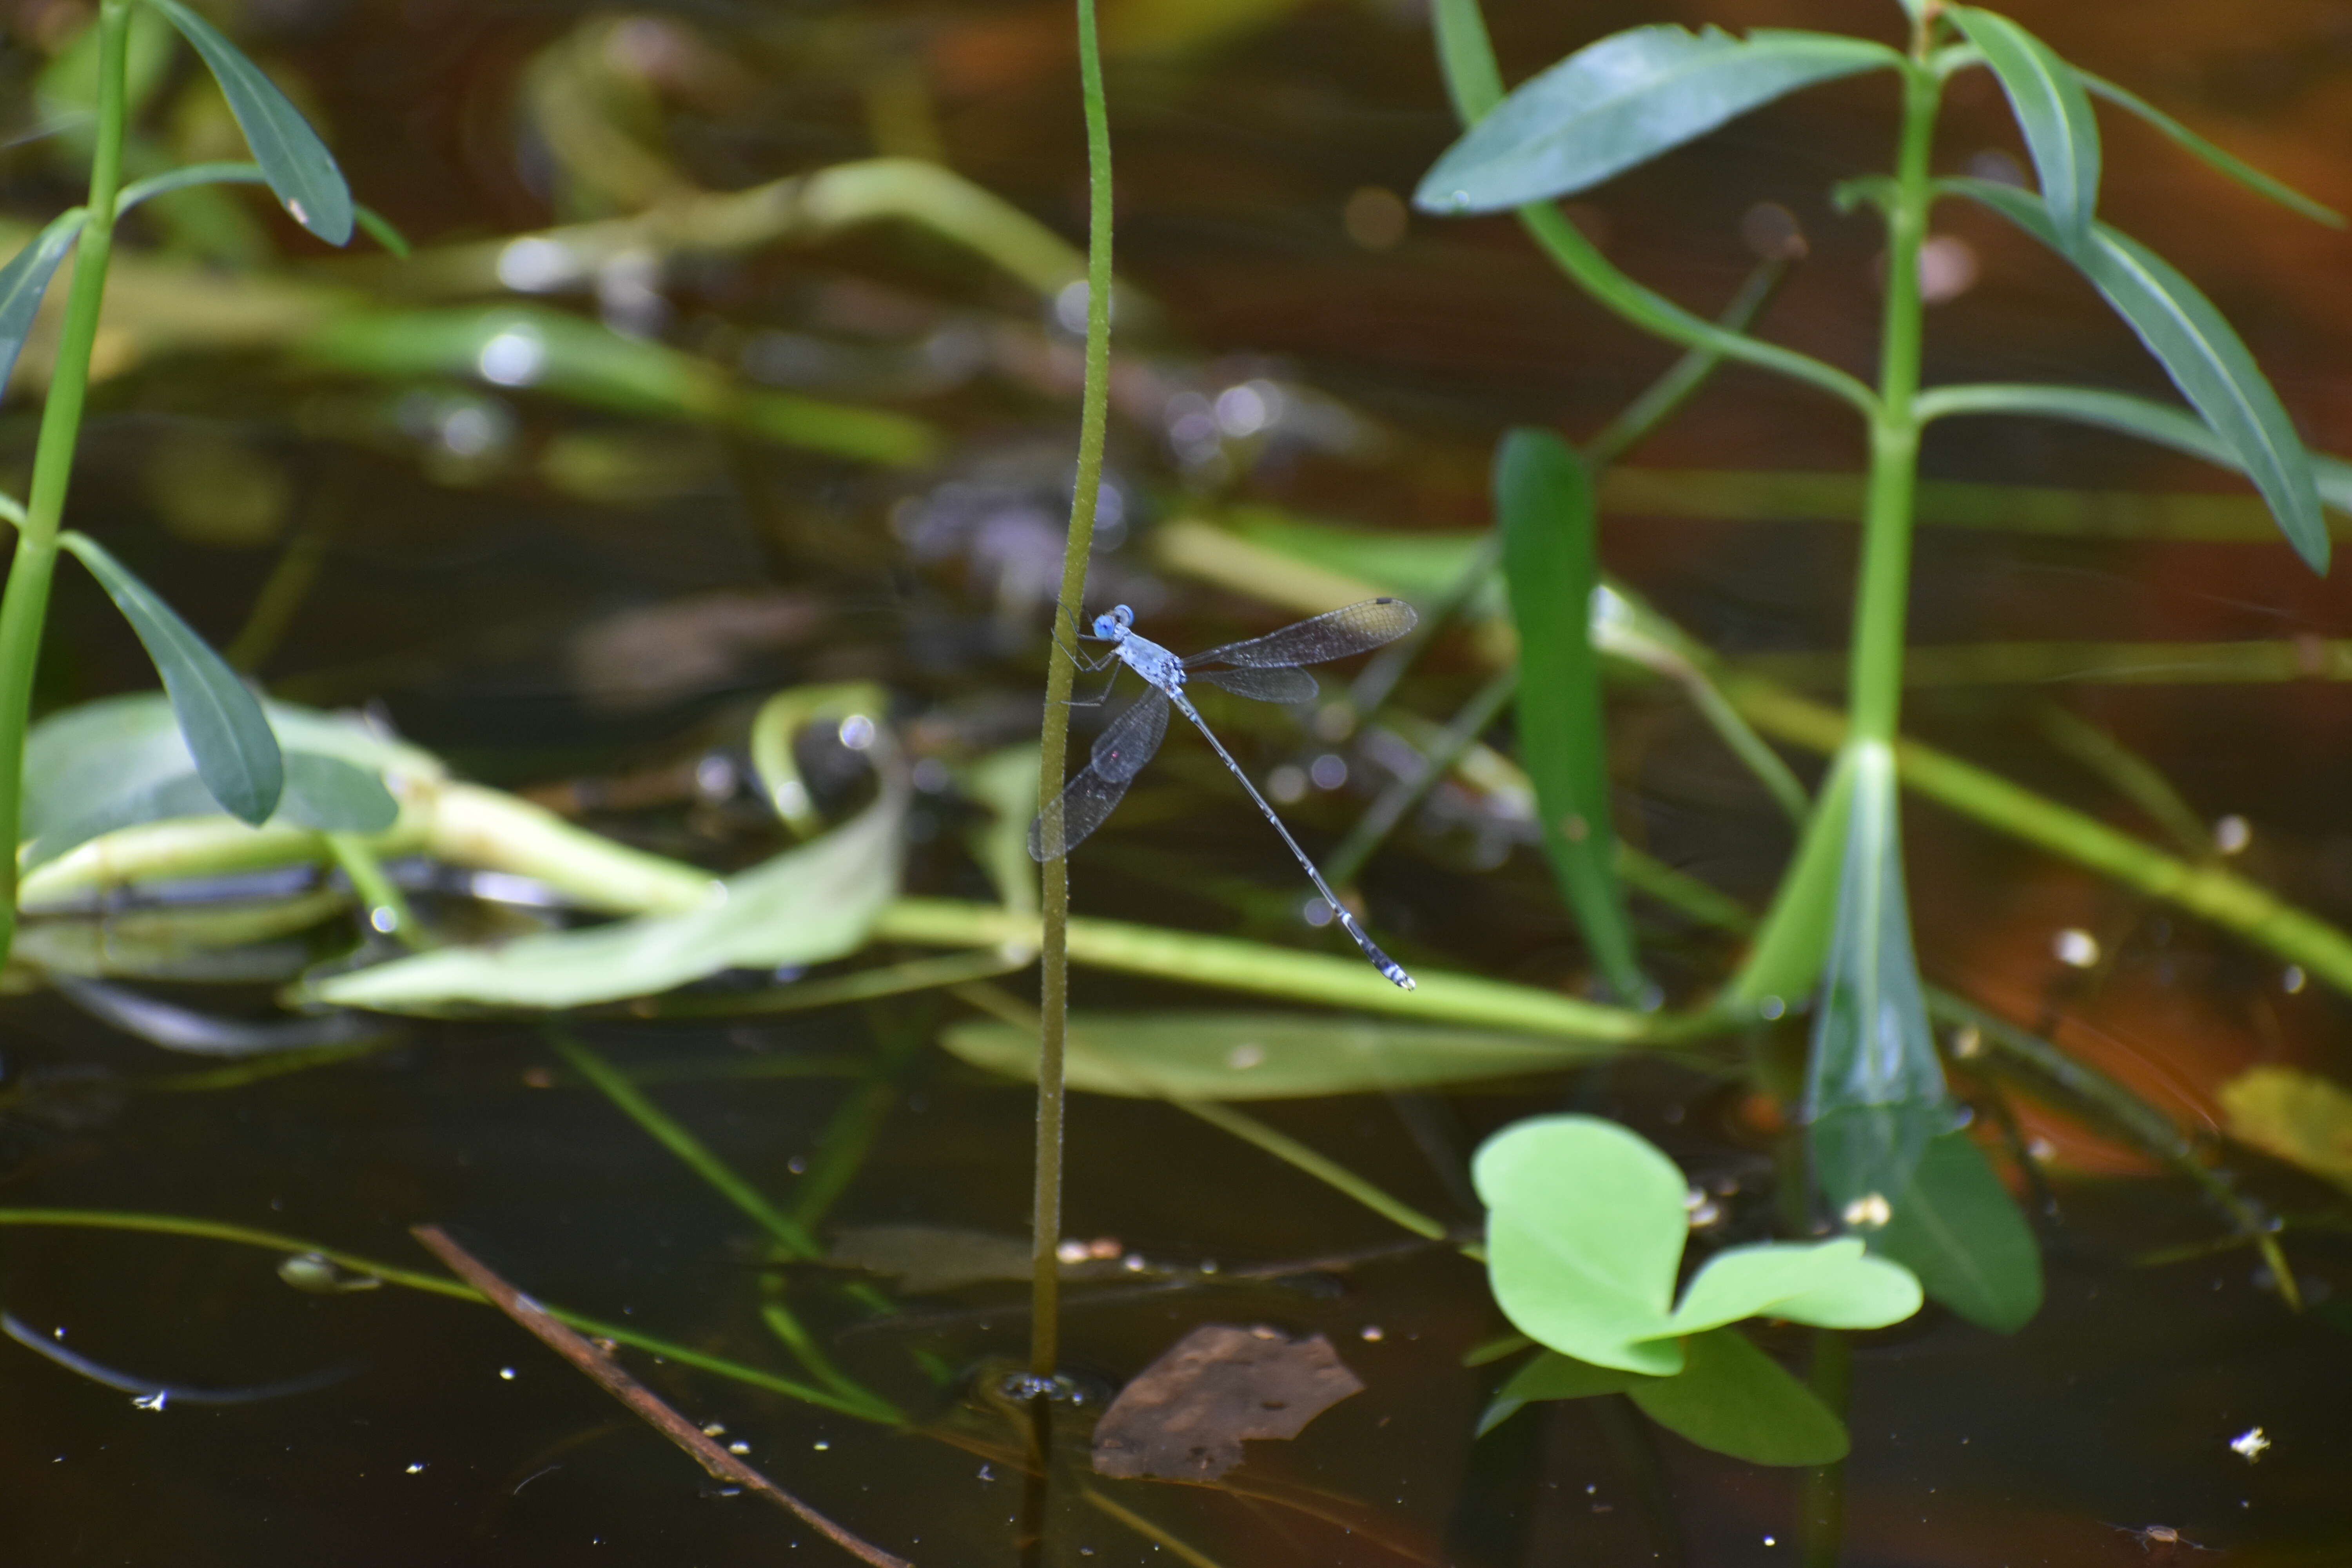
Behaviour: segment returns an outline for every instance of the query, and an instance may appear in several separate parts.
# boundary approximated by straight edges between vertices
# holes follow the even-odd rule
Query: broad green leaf
[[[1070,1019],[1065,1077],[1073,1089],[1123,1097],[1222,1101],[1315,1097],[1413,1089],[1559,1069],[1613,1055],[1615,1048],[1600,1043],[1357,1018],[1306,1015],[1156,1012],[1134,1014],[1078,1014]],[[1034,1079],[1036,1035],[1003,1023],[974,1019],[953,1024],[940,1036],[943,1047],[969,1064],[1007,1078]],[[1024,819],[1017,847],[1027,868]]]
[[[664,345],[626,337],[589,320],[546,309],[502,305],[490,308],[343,312],[299,338],[299,352],[318,363],[373,377],[473,376],[499,386],[536,389],[592,406],[653,417],[716,425],[764,439],[882,464],[910,466],[926,461],[937,449],[937,437],[923,422],[891,412],[787,395],[744,384],[704,360]]]
[[[1862,1239],[1843,1237],[1812,1244],[1759,1244],[1726,1249],[1708,1260],[1688,1284],[1670,1321],[1673,1334],[1694,1334],[1754,1316],[1769,1316],[1826,1328],[1862,1329],[1884,1327],[1916,1313],[1923,1299],[1919,1282],[1901,1266],[1866,1256]]]
[[[215,79],[271,189],[297,222],[330,245],[345,245],[353,226],[352,199],[331,153],[284,94],[228,37],[180,0],[145,0],[166,16],[194,48]]]
[[[2343,228],[2347,219],[2342,216],[2222,149],[2125,88],[2076,67],[2075,73],[2088,91],[2139,117],[2175,143],[2222,174],[2251,190],[2330,227]]]
[[[1665,1334],[1675,1271],[1685,1238],[1685,1179],[1672,1161],[1640,1136],[1610,1121],[1582,1116],[1552,1116],[1520,1121],[1486,1141],[1473,1160],[1474,1184],[1488,1210],[1486,1244],[1490,1286],[1507,1318],[1528,1336],[1584,1362],[1664,1376],[1682,1370],[1682,1347]]]
[[[254,826],[266,821],[277,807],[286,775],[278,744],[254,693],[164,602],[95,541],[77,531],[66,531],[58,542],[89,568],[136,632],[161,677],[198,773],[212,795],[228,814]]]
[[[1696,1445],[1759,1465],[1809,1466],[1835,1463],[1849,1452],[1850,1441],[1842,1422],[1805,1386],[1736,1330],[1723,1327],[1685,1341],[1686,1365],[1679,1376],[1642,1379],[1626,1391],[1646,1415]]]
[[[1643,1379],[1641,1374],[1598,1366],[1545,1349],[1521,1365],[1497,1391],[1479,1420],[1475,1435],[1483,1436],[1529,1402],[1580,1398],[1625,1392]]]
[[[2101,150],[2097,122],[2084,83],[2072,67],[2033,34],[2005,16],[1968,6],[1949,6],[1945,10],[1977,47],[2001,85],[2026,141],[2039,180],[2042,199],[2066,251],[2079,255],[2087,244],[2095,216],[2101,171]]]
[[[1515,690],[1519,756],[1534,785],[1540,834],[1562,896],[1579,921],[1601,971],[1622,1002],[1643,1005],[1654,989],[1640,970],[1623,890],[1615,872],[1616,842],[1611,818],[1600,659],[1591,635],[1593,595],[1600,584],[1591,481],[1580,458],[1549,432],[1518,428],[1506,435],[1495,457],[1493,489],[1513,620],[1518,634],[1520,675]]]
[[[1806,32],[1758,28],[1743,40],[1711,26],[1696,35],[1675,24],[1633,28],[1594,43],[1518,87],[1443,155],[1417,187],[1414,204],[1427,212],[1453,214],[1495,211],[1579,193],[1798,89],[1904,62],[1896,51],[1866,40]]]
[[[437,1011],[462,1006],[545,1008],[583,1005],[656,994],[727,969],[804,965],[844,956],[863,944],[877,915],[898,892],[903,826],[910,792],[900,769],[886,765],[882,795],[849,823],[714,886],[710,903],[688,913],[638,917],[585,930],[533,934],[496,948],[448,947],[323,979],[307,987],[310,999],[384,1011]]]
[[[1888,1224],[1863,1234],[1872,1252],[1908,1268],[1932,1299],[1969,1321],[1996,1332],[2012,1332],[2032,1318],[2042,1300],[2042,1277],[2038,1245],[2017,1205],[1966,1131],[1955,1131],[1930,1140],[1907,1192],[1894,1201]]]
[[[2220,1096],[2231,1136],[2335,1184],[2352,1189],[2352,1093],[2329,1079],[2289,1067],[2265,1066],[2253,1068],[2224,1084]]]
[[[1893,751],[1882,742],[1852,744],[1842,764],[1851,773],[1851,796],[1834,927],[1814,1018],[1805,1101],[1816,1182],[1838,1213],[1864,1203],[1864,1214],[1906,1189],[1928,1139],[1949,1129],[1950,1111],[1919,984],[1907,911]]]
[[[2266,501],[2289,542],[2315,572],[2326,572],[2330,545],[2307,453],[2276,394],[2227,321],[2187,279],[2146,247],[2104,225],[2094,225],[2090,239],[2072,258],[2160,362],[2183,395],[2234,454]],[[2063,254],[2066,247],[2045,206],[2029,193],[1981,179],[1955,179],[1945,185],[1991,208]]]
[[[167,698],[142,691],[81,704],[42,719],[27,735],[20,863],[27,871],[103,833],[149,821],[215,815],[219,809],[200,781]],[[286,790],[272,821],[334,831],[377,832],[390,826],[398,808],[382,779],[388,771],[418,780],[437,777],[442,768],[427,752],[384,739],[358,722],[282,704],[265,704],[266,716],[286,758]]]
[[[47,288],[62,260],[79,237],[85,216],[84,210],[77,206],[55,218],[0,268],[0,392],[4,390],[33,328]]]

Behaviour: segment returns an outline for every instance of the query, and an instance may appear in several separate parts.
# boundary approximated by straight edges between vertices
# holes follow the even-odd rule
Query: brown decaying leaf
[[[1125,1387],[1098,1423],[1093,1439],[1093,1468],[1103,1476],[1204,1480],[1221,1476],[1242,1459],[1244,1439],[1294,1437],[1315,1415],[1365,1387],[1320,1333],[1293,1340],[1273,1328],[1211,1324],[1194,1330]]]

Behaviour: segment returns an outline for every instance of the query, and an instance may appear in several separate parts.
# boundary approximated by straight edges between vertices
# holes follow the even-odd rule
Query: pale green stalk
[[[1090,191],[1087,265],[1087,310],[1081,428],[1074,492],[1055,621],[1057,647],[1049,657],[1042,738],[1039,800],[1051,802],[1063,787],[1075,668],[1057,645],[1078,635],[1101,477],[1108,411],[1108,367],[1112,283],[1112,187],[1109,136],[1093,0],[1076,0],[1077,41],[1087,137]],[[1042,871],[1041,1020],[1033,1209],[1033,1299],[1031,1373],[1041,1379],[1054,1376],[1058,1355],[1058,1249],[1064,1110],[1063,1064],[1066,1019],[1066,933],[1068,894],[1066,859],[1058,853],[1046,861]]]
[[[100,47],[96,136],[85,220],[37,440],[28,502],[0,606],[0,959],[13,943],[16,914],[16,856],[21,835],[24,756],[32,691],[66,500],[87,393],[91,353],[100,320],[122,165],[131,0],[102,0],[98,21]]]

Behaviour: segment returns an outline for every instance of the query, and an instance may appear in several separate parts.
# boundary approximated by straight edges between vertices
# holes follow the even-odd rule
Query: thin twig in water
[[[476,1258],[435,1225],[414,1226],[411,1233],[449,1268],[503,1311],[698,1460],[709,1474],[767,1497],[862,1561],[880,1568],[912,1568],[908,1561],[866,1542],[797,1499],[711,1438],[590,1343]]]

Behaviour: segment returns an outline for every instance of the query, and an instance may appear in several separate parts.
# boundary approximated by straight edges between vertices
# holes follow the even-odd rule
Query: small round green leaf
[[[1488,1210],[1487,1251],[1491,1288],[1507,1317],[1528,1336],[1581,1361],[1633,1372],[1667,1375],[1681,1369],[1681,1349],[1668,1334],[1668,1310],[1686,1230],[1684,1176],[1672,1161],[1636,1133],[1605,1119],[1558,1115],[1517,1122],[1487,1141],[1473,1160],[1474,1183]]]
[[[1689,1283],[1672,1320],[1672,1332],[1692,1334],[1755,1316],[1775,1317],[1822,1327],[1851,1329],[1879,1328],[1912,1316],[1923,1303],[1919,1281],[1899,1265],[1865,1255],[1862,1239],[1842,1237],[1815,1244],[1769,1243],[1727,1249],[1707,1261]]]

